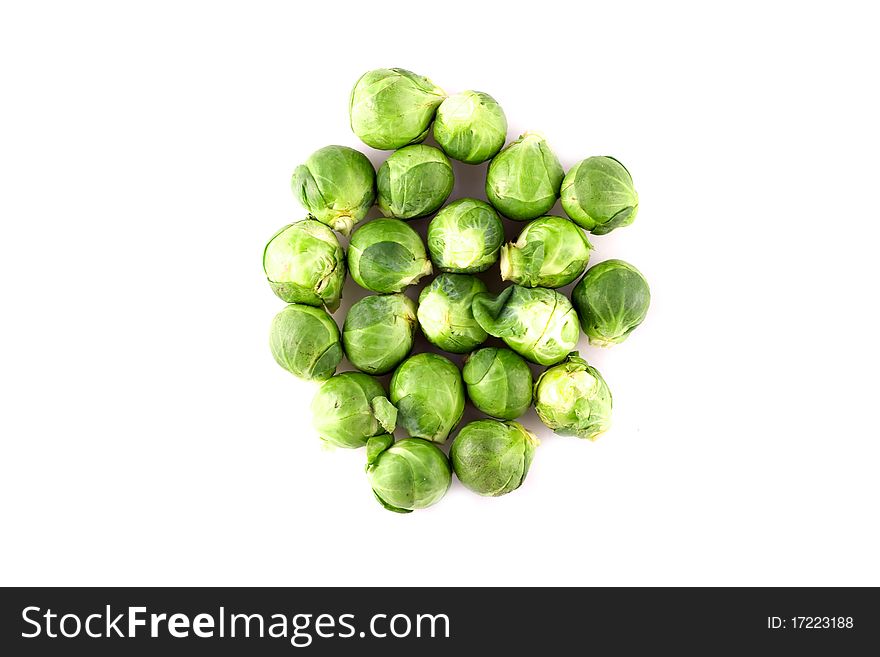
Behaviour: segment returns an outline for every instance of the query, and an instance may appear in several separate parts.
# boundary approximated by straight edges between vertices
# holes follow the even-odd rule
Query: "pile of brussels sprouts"
[[[585,158],[566,173],[544,137],[529,131],[505,147],[507,120],[499,104],[488,94],[470,90],[450,96],[428,79],[402,69],[377,69],[362,75],[350,95],[350,128],[368,147],[393,151],[376,172],[364,153],[344,146],[328,146],[315,152],[293,172],[291,187],[309,216],[280,230],[268,241],[263,258],[264,270],[273,292],[288,304],[272,321],[270,351],[281,366],[300,378],[322,382],[312,403],[313,423],[322,439],[341,448],[366,448],[367,476],[376,498],[386,509],[404,513],[434,505],[445,495],[453,475],[479,495],[499,496],[517,489],[526,477],[539,441],[516,420],[534,404],[539,419],[557,434],[593,439],[610,427],[612,397],[604,378],[575,351],[582,329],[592,345],[607,346],[622,342],[644,319],[651,299],[647,282],[633,265],[612,259],[587,269],[592,247],[584,231],[600,236],[635,221],[639,201],[629,171],[611,156]],[[486,201],[466,197],[447,203],[456,179],[450,158],[472,165],[489,161],[485,183]],[[330,314],[339,308],[346,272],[371,294],[353,304],[340,327]],[[441,354],[412,352],[417,327],[431,345],[453,354],[466,354],[462,369]],[[439,448],[457,428],[468,400],[488,417],[459,427],[447,455]],[[512,283],[494,295],[477,275],[498,263],[501,280]],[[502,218],[525,223],[516,240],[506,244]],[[431,215],[425,243],[409,221]],[[436,272],[416,299],[404,292]],[[375,204],[385,217],[361,223]],[[570,299],[556,290],[579,279]],[[336,373],[344,356],[358,370]],[[559,199],[567,217],[547,214]],[[388,392],[376,377],[393,372]],[[529,362],[547,368],[534,380]],[[350,239],[347,254],[334,231]],[[408,437],[395,441],[391,434],[398,428]],[[421,144],[430,133],[438,147]],[[484,346],[490,336],[501,340]]]

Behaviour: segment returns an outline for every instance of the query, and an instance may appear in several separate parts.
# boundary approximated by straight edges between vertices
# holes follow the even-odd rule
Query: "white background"
[[[0,584],[405,585],[839,585],[880,584],[878,378],[878,176],[877,24],[866,3],[740,3],[726,10],[704,3],[443,2],[282,2],[4,3],[0,16],[0,273],[2,277],[0,512]],[[309,423],[308,405],[314,389],[276,366],[266,345],[269,322],[283,304],[270,292],[260,268],[263,245],[278,227],[303,216],[289,189],[290,172],[315,149],[332,142],[363,148],[378,165],[385,155],[362,147],[347,126],[348,90],[365,69],[398,65],[428,76],[449,92],[473,88],[494,94],[509,115],[512,138],[524,129],[542,130],[566,167],[591,154],[613,154],[628,165],[641,197],[636,224],[594,239],[595,261],[618,256],[636,264],[652,283],[653,303],[648,319],[626,343],[605,351],[581,349],[604,374],[615,395],[614,428],[595,444],[540,431],[541,444],[524,487],[500,499],[479,498],[456,483],[439,506],[404,516],[384,512],[372,498],[363,471],[363,450],[323,450]],[[484,169],[457,165],[459,194],[479,191]]]

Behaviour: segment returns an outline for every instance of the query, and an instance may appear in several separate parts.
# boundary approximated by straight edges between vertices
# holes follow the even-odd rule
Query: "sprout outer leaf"
[[[386,433],[371,437],[367,442],[366,449],[367,461],[367,465],[373,464],[382,452],[383,452],[392,446],[394,442],[394,438],[390,435]]]
[[[386,397],[375,397],[371,402],[374,415],[384,430],[390,434],[396,429],[397,409]]]

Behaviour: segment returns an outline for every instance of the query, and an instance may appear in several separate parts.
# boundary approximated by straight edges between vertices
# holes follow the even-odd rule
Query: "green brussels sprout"
[[[408,286],[417,283],[422,277],[432,273],[432,265],[426,254],[424,243],[417,233],[403,221],[396,219],[380,218],[363,225],[353,233],[348,250],[348,267],[352,277],[361,287],[380,293],[400,292]]]
[[[513,220],[529,220],[543,215],[552,208],[558,198],[564,174],[561,164],[541,134],[527,132],[503,149],[491,162],[488,168],[486,183],[486,193],[489,200],[500,213]]]
[[[581,229],[569,220],[558,216],[545,216],[528,223],[515,241],[501,247],[500,258],[500,268],[502,280],[508,280],[523,286],[557,288],[569,284],[585,271],[592,246]]]
[[[402,219],[410,219],[425,216],[440,208],[452,191],[454,184],[454,174],[449,160],[439,149],[421,144],[401,148],[389,156],[379,169],[377,178],[378,196],[378,205],[386,216]]]
[[[292,177],[292,188],[301,205],[318,221],[347,236],[355,224],[364,219],[375,200],[375,171],[367,157],[358,151],[344,146],[331,145],[314,152],[304,163],[296,168]]]
[[[506,420],[516,419],[525,413],[531,404],[533,380],[531,370],[523,358],[511,350],[502,348],[487,347],[474,352],[467,357],[462,372],[468,395],[475,407],[486,415]]]
[[[606,383],[598,371],[573,352],[564,362],[546,370],[536,381],[534,394],[536,411],[542,422],[559,435],[575,435],[579,437],[594,440],[611,426],[612,395]]]
[[[430,353],[421,353],[407,359],[395,370],[390,383],[390,399],[398,410],[398,423],[409,435],[441,443],[445,441],[452,430],[458,423],[464,411],[465,397],[461,375],[457,366],[445,357]]]
[[[333,232],[326,226],[318,221],[307,219],[290,225],[277,232],[266,245],[263,256],[263,268],[273,292],[284,301],[290,303],[300,303],[319,307],[324,304],[331,313],[338,309],[345,277],[345,254]]]
[[[343,355],[338,329],[332,317],[322,309],[302,304],[290,304],[275,316],[272,322],[270,333],[270,346],[273,356],[278,364],[298,377],[307,380],[326,380],[332,376]]]
[[[358,369],[373,375],[387,374],[403,361],[412,349],[417,321],[415,302],[399,292],[398,294],[366,296],[351,306],[345,320],[342,333],[343,346],[349,361]]]
[[[622,342],[645,319],[650,303],[650,291],[647,281],[635,267],[621,260],[614,259],[602,262],[590,268],[572,292],[572,301],[580,316],[581,325],[591,344],[605,346]]]
[[[350,97],[350,122],[353,132],[366,144],[379,150],[393,150],[409,144],[423,141],[427,135],[437,108],[446,97],[445,92],[428,79],[403,69],[375,69],[366,73],[356,82]]]
[[[475,319],[489,335],[500,338],[512,349],[527,359],[541,365],[551,365],[561,361],[577,344],[580,334],[577,315],[568,299],[554,290],[543,288],[527,288],[513,284],[496,296],[487,293],[477,295],[474,299],[472,308]]]
[[[395,443],[390,435],[385,434],[370,439],[367,444],[367,461],[366,472],[375,497],[384,508],[397,513],[408,513],[416,509],[426,508],[438,502],[446,493],[451,483],[451,468],[446,455],[432,443],[418,438],[405,438]]]
[[[397,413],[396,409],[387,398],[382,385],[372,377],[359,372],[344,372],[334,376],[323,383],[315,396],[311,405],[314,426],[323,440],[340,447],[355,448],[365,446],[369,438],[387,432],[394,432]]]
[[[471,164],[482,163],[496,155],[503,146],[506,139],[508,125],[505,114],[496,100],[486,93],[469,90],[448,97],[438,107],[433,128],[434,139],[447,155],[457,160]]]
[[[474,296],[487,290],[485,283],[471,275],[443,273],[439,275],[421,291],[417,316],[422,331],[427,340],[441,349],[453,353],[466,353],[487,339],[487,334],[474,318],[471,307]]]
[[[471,422],[462,428],[451,445],[450,458],[454,473],[467,488],[481,495],[496,497],[512,492],[521,486],[529,470],[538,441],[534,435],[517,422],[504,422],[487,419]]]
[[[457,273],[475,273],[484,271],[497,261],[499,250],[504,239],[504,230],[500,219],[492,206],[483,201],[470,198],[464,198],[453,202],[440,210],[428,225],[427,236],[428,249],[432,260],[439,270]]]
[[[593,234],[604,235],[616,228],[629,225],[635,220],[638,210],[638,195],[635,191],[630,173],[620,162],[611,157],[601,156],[587,158],[574,166],[566,175],[561,186],[561,203],[568,216],[575,222]]]

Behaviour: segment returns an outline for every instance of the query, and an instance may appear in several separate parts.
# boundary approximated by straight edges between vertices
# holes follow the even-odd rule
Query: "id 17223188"
[[[789,617],[767,616],[767,629],[852,629],[854,626],[854,618],[850,616],[795,616]]]

